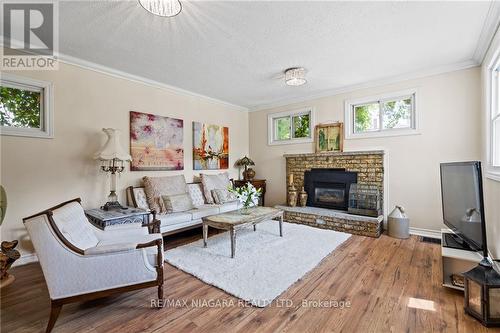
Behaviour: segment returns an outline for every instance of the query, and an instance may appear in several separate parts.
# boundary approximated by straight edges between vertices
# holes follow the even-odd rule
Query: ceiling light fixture
[[[296,67],[292,68],[289,68],[285,70],[285,83],[290,86],[299,86],[304,84],[308,81],[305,79],[305,75],[306,71],[304,68],[300,67]]]
[[[153,14],[164,17],[172,17],[177,15],[182,11],[182,6],[179,0],[138,0],[140,4],[144,9]]]

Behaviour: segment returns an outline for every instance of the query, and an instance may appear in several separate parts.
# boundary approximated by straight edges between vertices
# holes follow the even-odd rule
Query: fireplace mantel
[[[362,151],[340,152],[331,152],[313,153],[309,153],[287,154],[282,155],[286,158],[293,157],[291,158],[304,157],[325,157],[333,156],[331,157],[344,156],[348,156],[369,155],[384,155],[384,151],[382,150],[372,150],[368,151]]]

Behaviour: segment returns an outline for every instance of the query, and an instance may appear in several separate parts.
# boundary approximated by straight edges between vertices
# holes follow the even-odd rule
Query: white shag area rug
[[[277,221],[266,221],[257,225],[257,232],[251,227],[236,231],[236,248],[235,259],[230,257],[231,251],[229,233],[225,232],[208,238],[208,247],[204,248],[202,239],[192,243],[166,251],[165,256],[165,261],[211,285],[215,286],[258,307],[265,307],[308,272],[318,265],[322,259],[350,237],[350,234],[289,223],[283,223],[283,237],[279,237],[279,226]]]

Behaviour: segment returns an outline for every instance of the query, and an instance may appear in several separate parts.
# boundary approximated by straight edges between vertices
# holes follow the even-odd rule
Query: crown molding
[[[233,108],[239,111],[247,112],[248,108],[225,101],[197,93],[174,86],[140,76],[132,74],[126,72],[102,65],[76,57],[70,56],[62,53],[58,53],[55,57],[58,62],[78,67],[114,77],[127,80],[156,88],[167,90],[171,92],[191,97],[203,99],[214,103]],[[19,41],[15,40],[11,40],[10,45],[19,46],[24,45]],[[0,43],[0,47],[5,47],[3,38]],[[23,53],[27,54],[29,53],[23,52]]]
[[[496,32],[500,24],[500,1],[491,1],[489,9],[481,32],[476,49],[474,53],[473,58],[478,64],[482,64]]]
[[[362,89],[371,88],[403,81],[441,74],[475,67],[481,64],[475,59],[473,59],[449,65],[441,66],[430,69],[424,70],[383,78],[377,80],[330,89],[316,93],[312,93],[306,96],[279,100],[275,102],[253,106],[246,107],[190,91],[143,77],[122,71],[61,53],[58,53],[56,58],[59,62],[104,74],[157,88],[163,89],[186,96],[194,97],[204,99],[213,103],[222,105],[233,108],[238,111],[247,112],[254,112],[292,104],[299,103],[350,92]],[[500,13],[500,2],[491,5],[488,14],[489,22],[488,26],[491,26],[493,21],[493,13]],[[23,45],[18,41],[12,40],[10,45]],[[488,41],[490,44],[496,30],[495,29],[493,34]],[[0,43],[0,47],[4,47],[3,37]],[[489,44],[484,51],[483,58],[489,47]],[[485,34],[483,29],[481,36]],[[497,25],[500,21],[498,18]]]
[[[452,72],[471,68],[479,66],[479,63],[474,60],[469,60],[448,65],[441,66],[430,69],[407,73],[405,74],[388,77],[363,83],[355,84],[322,91],[318,93],[312,93],[306,96],[281,100],[267,104],[258,105],[253,107],[249,107],[249,112],[255,112],[288,105],[305,102],[309,102],[315,99],[333,96],[358,90],[382,86],[399,82]]]

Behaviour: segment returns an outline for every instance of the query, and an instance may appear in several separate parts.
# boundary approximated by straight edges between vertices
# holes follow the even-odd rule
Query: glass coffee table
[[[256,228],[256,225],[261,222],[268,220],[279,220],[279,231],[280,237],[283,237],[283,211],[275,208],[258,206],[260,207],[249,208],[249,214],[242,214],[238,211],[234,211],[205,217],[202,219],[203,227],[203,233],[204,247],[207,247],[208,228],[209,226],[217,229],[228,230],[230,234],[231,246],[231,258],[234,258],[235,254],[236,240],[236,231],[239,229],[244,228],[252,224],[255,232]]]

